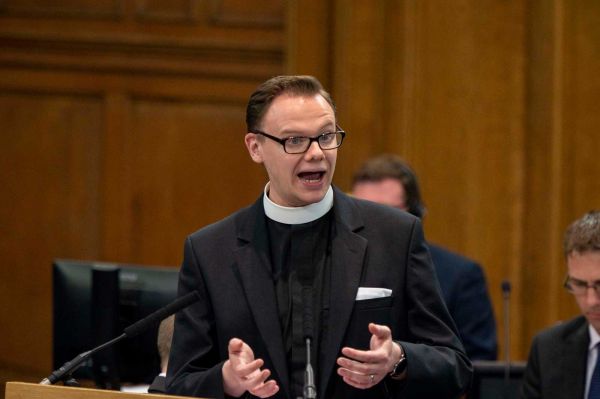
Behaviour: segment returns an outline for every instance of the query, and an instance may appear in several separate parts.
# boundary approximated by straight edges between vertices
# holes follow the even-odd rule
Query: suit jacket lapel
[[[332,249],[331,253],[332,261],[329,316],[328,329],[320,346],[325,349],[320,360],[320,382],[329,381],[331,375],[334,371],[335,362],[341,350],[342,342],[349,323],[361,277],[364,257],[368,241],[353,232],[363,225],[362,220],[348,201],[345,195],[336,190],[334,207],[335,221],[332,236]],[[325,384],[321,383],[318,389],[318,397],[325,397]]]
[[[268,234],[262,208],[262,200],[258,200],[249,211],[246,218],[241,218],[238,230],[238,237],[243,244],[236,251],[237,266],[246,298],[257,326],[276,370],[270,370],[277,374],[278,381],[281,386],[281,390],[286,396],[289,391],[288,371],[277,308],[276,296],[271,271],[268,241]]]
[[[564,372],[560,366],[556,365],[558,373],[564,377],[563,391],[564,395],[560,397],[569,398],[581,398],[584,396],[587,361],[589,341],[588,322],[583,322],[580,326],[570,333],[565,336],[565,343],[562,347],[562,356],[564,360],[564,364],[569,366],[568,372]]]

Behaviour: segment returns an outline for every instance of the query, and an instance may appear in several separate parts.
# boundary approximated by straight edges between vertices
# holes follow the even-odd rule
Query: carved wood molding
[[[99,36],[80,38],[64,37],[56,35],[42,35],[28,33],[0,32],[0,65],[15,67],[90,70],[104,72],[139,72],[165,74],[242,77],[266,77],[279,73],[283,70],[284,52],[282,45],[262,42],[236,42],[217,39],[186,39],[176,40],[161,38],[147,38],[118,36],[114,37]]]
[[[79,4],[60,4],[60,2],[30,1],[25,3],[15,0],[0,0],[0,14],[22,17],[80,18],[85,19],[118,19],[123,17],[125,8],[122,0],[86,1],[79,2]]]

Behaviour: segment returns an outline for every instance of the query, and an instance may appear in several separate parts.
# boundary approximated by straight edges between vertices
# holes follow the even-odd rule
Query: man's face
[[[568,273],[571,278],[587,282],[589,284],[600,281],[600,251],[588,251],[581,253],[575,252],[568,256],[567,261]],[[576,295],[575,298],[583,314],[591,325],[600,333],[600,296],[592,289],[588,289],[584,295]]]
[[[312,142],[307,152],[300,154],[287,154],[282,145],[268,138],[249,133],[245,136],[245,142],[251,157],[255,162],[264,164],[270,180],[269,198],[278,205],[292,207],[303,206],[321,201],[331,184],[337,157],[337,149],[321,150],[316,141]],[[334,132],[336,128],[335,114],[331,106],[321,95],[309,96],[293,96],[282,94],[274,99],[264,116],[260,127],[262,131],[279,138],[298,136],[314,137],[325,132]]]
[[[399,180],[392,178],[386,178],[380,181],[369,181],[357,182],[353,187],[352,195],[358,198],[368,200],[390,206],[407,211],[404,188],[402,184]]]

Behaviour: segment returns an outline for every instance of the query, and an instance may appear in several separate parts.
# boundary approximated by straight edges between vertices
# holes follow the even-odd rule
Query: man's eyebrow
[[[326,132],[334,132],[337,130],[337,126],[334,122],[333,124],[329,123],[325,123],[311,135],[307,135],[302,133],[295,129],[285,129],[280,132],[281,135],[288,135],[288,137],[312,137],[317,136]]]
[[[576,283],[587,284],[588,284],[588,281],[586,280],[577,279],[577,278],[569,276],[569,279]],[[600,284],[600,280],[596,280],[589,282],[592,284]]]

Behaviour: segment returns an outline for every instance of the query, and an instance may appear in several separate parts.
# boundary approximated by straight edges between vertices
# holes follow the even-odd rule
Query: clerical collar
[[[287,224],[301,224],[311,222],[318,219],[326,214],[333,206],[333,191],[331,185],[328,189],[323,199],[319,202],[299,207],[287,207],[281,206],[271,201],[268,195],[269,183],[267,183],[264,190],[263,203],[265,213],[267,217],[277,222]]]

